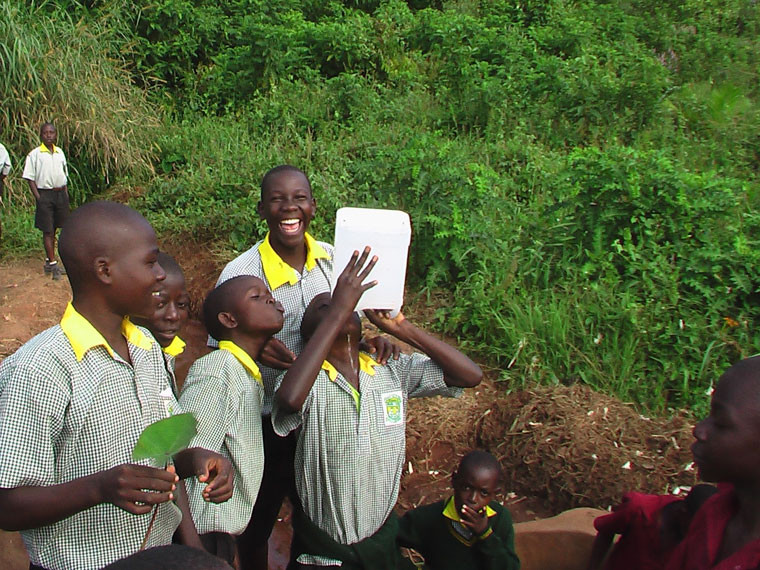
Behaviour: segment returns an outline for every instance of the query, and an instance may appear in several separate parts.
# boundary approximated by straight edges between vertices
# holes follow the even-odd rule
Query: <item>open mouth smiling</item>
[[[302,227],[302,223],[300,219],[294,218],[282,220],[279,224],[279,227],[282,232],[289,235],[296,234],[300,231]]]

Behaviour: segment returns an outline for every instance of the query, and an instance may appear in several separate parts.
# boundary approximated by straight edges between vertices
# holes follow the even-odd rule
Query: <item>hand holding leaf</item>
[[[145,459],[152,458],[160,465],[168,464],[173,455],[186,448],[197,432],[197,423],[193,414],[186,413],[171,416],[153,423],[146,427],[141,434],[132,453],[133,460],[138,461]]]

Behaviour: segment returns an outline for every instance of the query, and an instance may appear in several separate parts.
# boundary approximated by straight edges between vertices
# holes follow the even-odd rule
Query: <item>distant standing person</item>
[[[6,148],[0,142],[0,204],[2,203],[2,199],[4,191],[4,185],[5,179],[10,172],[11,164],[9,154]],[[0,221],[0,238],[2,237],[2,233],[1,218]]]
[[[36,201],[35,226],[43,232],[43,241],[46,257],[43,273],[52,275],[52,279],[58,280],[64,272],[57,262],[55,256],[55,230],[61,227],[69,212],[69,199],[67,183],[68,172],[66,160],[63,150],[55,145],[57,134],[55,126],[49,122],[44,122],[40,129],[41,144],[27,155],[22,177],[27,181]]]

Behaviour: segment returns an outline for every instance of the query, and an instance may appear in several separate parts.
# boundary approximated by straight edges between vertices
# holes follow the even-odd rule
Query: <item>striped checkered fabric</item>
[[[282,303],[285,311],[282,331],[273,336],[282,342],[297,355],[302,351],[304,345],[300,332],[300,323],[305,309],[316,295],[330,290],[330,282],[333,270],[333,246],[323,242],[317,242],[330,255],[330,259],[317,259],[315,267],[309,272],[304,268],[296,285],[284,284],[272,291],[274,298]],[[259,250],[262,240],[232,261],[224,268],[217,282],[216,286],[234,277],[242,275],[250,275],[260,278],[267,283],[261,261]],[[282,371],[264,366],[257,362],[261,371],[264,388],[264,397],[261,414],[271,414],[275,381]],[[209,346],[218,346],[215,340],[209,336]]]
[[[198,433],[189,446],[214,450],[230,460],[235,469],[233,496],[226,502],[219,504],[203,501],[202,490],[207,485],[194,478],[185,479],[192,516],[199,533],[218,532],[240,534],[248,525],[261,482],[264,460],[260,411],[263,394],[263,388],[235,357],[232,353],[226,350],[216,350],[197,360],[189,370],[180,398],[180,404],[184,411],[193,412],[198,422]]]
[[[312,521],[340,544],[353,544],[374,534],[387,519],[396,503],[405,456],[405,435],[407,398],[440,395],[455,397],[461,393],[461,388],[446,386],[442,371],[427,355],[401,355],[399,360],[389,360],[387,365],[374,367],[375,375],[371,376],[361,370],[359,376],[360,405],[358,411],[348,383],[339,373],[335,381],[330,381],[324,369],[320,372],[300,412],[288,414],[278,409],[275,402],[273,424],[276,432],[283,436],[301,426],[295,460],[296,487],[305,512]],[[301,556],[298,562],[321,565],[339,565],[339,562],[311,556]],[[282,380],[283,373],[278,380],[278,387]]]
[[[178,410],[161,348],[144,329],[138,329],[152,341],[150,351],[128,344],[132,366],[116,355],[112,357],[104,346],[91,347],[79,362],[61,326],[57,325],[36,336],[0,364],[0,488],[50,486],[66,482],[126,463],[132,463],[131,452],[142,430],[151,423],[168,416],[168,409]],[[146,533],[151,515],[132,515],[111,504],[100,504],[53,524],[21,533],[32,563],[51,570],[87,570],[99,568],[137,551]],[[181,518],[180,510],[170,502],[160,505],[147,547],[169,544]],[[139,463],[151,466],[148,460]]]

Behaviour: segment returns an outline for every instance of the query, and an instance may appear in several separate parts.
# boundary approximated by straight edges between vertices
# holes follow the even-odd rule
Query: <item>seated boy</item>
[[[90,202],[74,212],[63,227],[58,250],[69,274],[73,298],[59,324],[34,337],[0,365],[0,529],[20,530],[34,569],[61,570],[97,569],[138,550],[152,523],[146,546],[169,544],[179,521],[179,511],[171,501],[179,477],[197,474],[208,483],[208,492],[217,500],[225,500],[233,493],[229,461],[208,450],[189,449],[175,455],[174,466],[164,469],[147,460],[133,465],[130,456],[140,433],[148,425],[167,416],[166,405],[176,405],[160,347],[144,331],[126,319],[126,315],[148,316],[153,309],[153,293],[159,289],[165,273],[157,261],[158,248],[153,230],[142,216],[127,206],[108,202]],[[155,521],[150,522],[155,505]]]
[[[451,476],[454,495],[447,500],[409,510],[401,519],[398,541],[401,546],[412,548],[419,552],[425,559],[426,566],[433,570],[459,569],[478,570],[519,570],[520,564],[514,546],[514,531],[510,513],[495,498],[502,488],[502,472],[498,461],[489,453],[476,450],[465,455],[456,472]]]
[[[594,526],[598,532],[593,544],[589,570],[618,570],[632,569],[650,570],[663,569],[668,557],[676,546],[684,537],[692,517],[700,507],[717,489],[709,485],[697,485],[689,493],[685,499],[674,495],[652,495],[634,492],[625,493],[622,504],[615,507],[612,513],[594,519]],[[620,539],[613,545],[614,535],[620,535]]]
[[[283,322],[283,308],[273,297],[261,279],[249,276],[239,276],[225,282],[208,294],[203,306],[203,317],[207,330],[219,343],[219,349],[197,360],[190,369],[180,399],[182,410],[193,412],[198,422],[198,433],[191,444],[217,451],[230,460],[235,468],[235,495],[225,504],[212,504],[205,500],[203,486],[189,480],[187,487],[193,519],[206,549],[232,564],[236,562],[235,536],[240,534],[248,525],[261,481],[264,459],[260,416],[263,393],[261,375],[254,361],[273,334],[279,331]]]
[[[317,206],[307,175],[295,166],[281,165],[269,170],[262,179],[258,213],[268,226],[267,236],[225,266],[216,285],[236,276],[247,275],[258,277],[266,282],[275,299],[282,303],[286,312],[282,329],[262,351],[260,366],[264,388],[262,419],[266,462],[260,493],[250,525],[239,540],[242,569],[267,569],[267,542],[286,493],[294,496],[293,479],[294,436],[283,438],[272,433],[271,414],[275,382],[281,372],[291,364],[304,345],[299,329],[305,308],[316,295],[330,290],[333,267],[333,246],[316,240],[307,232],[316,212]],[[376,352],[381,363],[399,350],[380,336],[368,341],[369,352]],[[208,345],[216,346],[211,338]]]
[[[666,566],[667,570],[748,570],[760,567],[760,442],[760,357],[756,356],[739,362],[727,370],[719,381],[713,394],[709,416],[694,427],[695,442],[691,449],[702,480],[720,483],[718,492],[703,505],[693,519],[685,538],[676,549]]]
[[[362,326],[354,309],[362,293],[377,282],[362,284],[376,261],[376,257],[363,269],[369,251],[367,247],[360,258],[356,252],[339,278],[332,300],[329,293],[318,294],[306,309],[301,325],[306,347],[283,377],[276,393],[273,425],[278,434],[284,435],[300,427],[295,462],[296,486],[301,506],[294,511],[294,536],[292,550],[293,567],[332,566],[378,570],[397,567],[401,556],[395,544],[398,522],[393,512],[405,458],[405,424],[407,398],[440,394],[454,396],[460,393],[460,387],[472,387],[480,382],[482,373],[478,366],[457,350],[414,326],[399,313],[393,320],[373,311],[366,311],[367,317],[381,329],[427,354],[404,355],[382,367],[368,355],[358,352]]]

